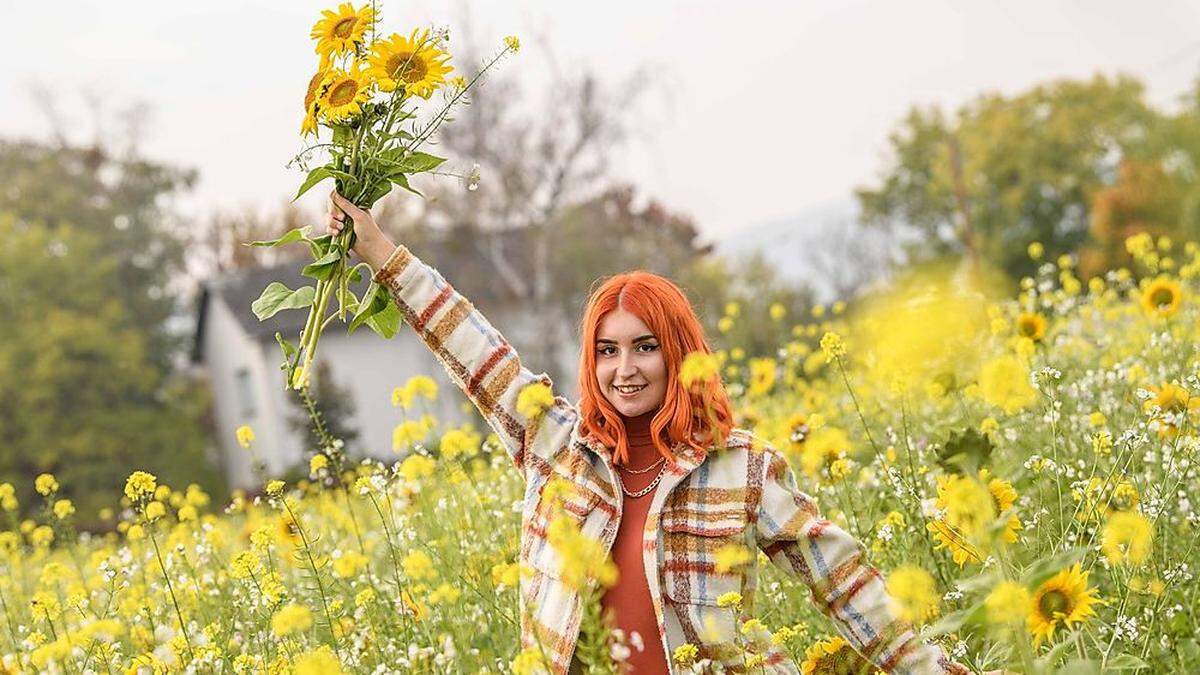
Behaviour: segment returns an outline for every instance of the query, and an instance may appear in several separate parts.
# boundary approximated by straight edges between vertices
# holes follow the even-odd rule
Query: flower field
[[[721,350],[710,363],[688,360],[688,377],[720,371],[738,405],[739,424],[786,453],[805,490],[817,497],[824,514],[857,535],[886,579],[896,609],[971,668],[1034,672],[1192,672],[1200,668],[1193,564],[1198,524],[1193,504],[1200,397],[1197,289],[1200,249],[1138,235],[1127,242],[1132,266],[1085,282],[1075,276],[1071,257],[1045,262],[1006,299],[971,267],[909,275],[852,304],[815,308],[810,318],[772,311],[773,320],[794,323],[793,338],[773,355],[752,355],[713,336]],[[73,506],[52,475],[30,476],[45,503],[20,508],[11,485],[0,485],[0,503],[10,522],[0,536],[0,652],[10,672],[535,673],[541,669],[537,650],[518,651],[519,534],[523,486],[510,461],[482,428],[444,428],[423,409],[434,396],[453,396],[422,376],[396,387],[395,464],[346,458],[337,440],[313,451],[309,479],[289,484],[264,475],[262,493],[219,504],[194,486],[167,486],[133,466],[126,486],[112,485],[111,532],[77,533]],[[742,646],[750,670],[764,642],[783,645],[807,673],[869,672],[808,599],[807,588],[781,575],[755,551],[723,550],[715,564],[734,568],[759,555],[762,568],[755,616],[742,616]],[[567,534],[556,539],[586,583],[605,580],[586,542]],[[591,645],[618,661],[639,643],[630,636],[608,636]],[[682,670],[706,671],[685,647],[672,655]],[[241,428],[237,439],[253,454],[253,430]],[[726,330],[740,319],[736,303],[720,322]],[[739,598],[728,597],[728,612],[740,612]]]

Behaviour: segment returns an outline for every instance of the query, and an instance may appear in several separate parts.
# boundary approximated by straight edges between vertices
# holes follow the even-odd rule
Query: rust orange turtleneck
[[[618,570],[618,582],[603,594],[601,601],[603,611],[611,614],[613,627],[622,629],[628,637],[634,630],[641,636],[644,648],[640,653],[635,648],[627,663],[631,668],[628,672],[638,675],[656,675],[668,673],[667,661],[654,612],[643,562],[642,548],[646,518],[656,489],[640,497],[630,497],[622,492],[623,504],[622,516],[612,550],[612,558]],[[615,467],[619,478],[627,490],[635,493],[649,486],[657,476],[663,464],[643,473],[631,474],[627,469],[640,470],[655,464],[662,457],[652,443],[651,424],[655,411],[635,417],[623,418],[629,449],[629,462]]]

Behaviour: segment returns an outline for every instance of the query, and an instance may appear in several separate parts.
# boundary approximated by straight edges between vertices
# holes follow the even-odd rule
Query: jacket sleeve
[[[374,276],[374,280],[389,291],[406,321],[444,367],[449,376],[481,413],[519,469],[526,475],[537,458],[547,459],[568,442],[577,414],[575,407],[560,396],[554,396],[552,405],[543,413],[530,418],[517,411],[518,396],[525,387],[539,382],[552,387],[551,379],[544,373],[536,375],[526,368],[511,345],[467,299],[453,289],[437,270],[421,261],[404,246],[400,244]]]
[[[910,675],[943,674],[965,675],[970,672],[966,667],[951,661],[938,646],[922,642],[909,624],[894,614],[881,574],[865,562],[865,548],[849,534],[830,521],[821,518],[814,499],[798,490],[793,472],[782,455],[768,447],[756,526],[758,545],[769,558],[789,575],[801,579],[811,590],[813,599],[824,614],[831,618],[844,638],[862,655],[886,672]]]

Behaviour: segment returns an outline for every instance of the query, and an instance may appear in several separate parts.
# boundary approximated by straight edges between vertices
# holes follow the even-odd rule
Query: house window
[[[254,416],[256,412],[253,384],[250,372],[248,368],[243,367],[238,369],[235,374],[238,401],[241,409],[241,416],[245,418]]]

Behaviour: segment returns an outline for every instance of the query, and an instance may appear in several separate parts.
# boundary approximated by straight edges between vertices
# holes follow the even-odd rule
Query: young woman
[[[523,366],[510,344],[438,272],[386,238],[371,216],[334,192],[331,196],[329,232],[338,233],[349,215],[358,239],[353,250],[372,266],[376,281],[388,288],[407,321],[484,416],[527,481],[520,558],[534,573],[521,581],[521,647],[542,647],[556,675],[580,670],[573,656],[583,613],[580,593],[562,581],[556,554],[546,541],[547,518],[540,493],[552,477],[564,478],[575,487],[563,506],[587,534],[609,548],[619,576],[600,601],[626,634],[639,633],[645,646],[629,659],[634,673],[674,673],[673,650],[688,642],[698,647],[698,656],[738,671],[742,660],[732,645],[738,627],[732,609],[718,605],[720,595],[738,591],[746,614],[754,608],[758,556],[738,570],[717,572],[713,554],[731,542],[762,551],[775,563],[810,587],[814,601],[832,618],[845,638],[880,669],[896,673],[968,673],[935,646],[924,644],[893,613],[879,573],[864,562],[862,546],[839,527],[819,516],[814,500],[800,491],[781,453],[753,441],[750,433],[733,427],[726,393],[717,380],[698,390],[683,387],[678,375],[686,354],[710,351],[695,312],[681,291],[669,280],[644,271],[610,277],[589,299],[582,324],[578,406],[556,396],[547,411],[530,419],[518,412],[517,397],[529,384],[551,382]],[[797,673],[796,664],[774,647],[764,662],[764,672]]]

